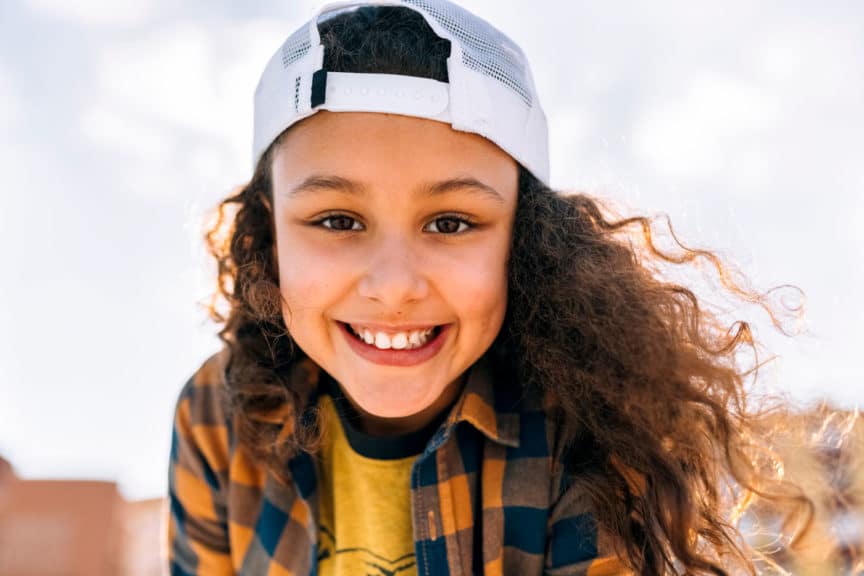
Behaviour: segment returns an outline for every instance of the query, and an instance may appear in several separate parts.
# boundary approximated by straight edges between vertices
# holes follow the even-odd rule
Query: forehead
[[[518,167],[515,160],[493,143],[478,135],[454,130],[447,124],[431,120],[383,113],[333,112],[322,111],[295,125],[283,137],[273,154],[272,165],[274,188],[286,189],[313,175],[336,176],[360,182],[370,188],[378,186],[414,186],[418,183],[458,178],[474,178],[497,190],[506,199],[515,197],[518,178]]]

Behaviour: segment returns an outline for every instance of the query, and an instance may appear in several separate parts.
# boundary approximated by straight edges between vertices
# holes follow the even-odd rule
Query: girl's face
[[[518,169],[515,160],[481,136],[459,132],[440,122],[389,114],[320,112],[291,128],[275,151],[272,167],[273,201],[280,286],[286,326],[299,347],[338,381],[362,415],[364,427],[371,432],[396,433],[422,428],[460,392],[461,376],[490,346],[502,326],[507,300],[507,264],[517,197]]]

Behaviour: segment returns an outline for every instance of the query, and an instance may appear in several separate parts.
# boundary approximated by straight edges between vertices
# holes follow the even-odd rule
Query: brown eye
[[[326,228],[337,231],[345,231],[358,230],[362,229],[356,219],[345,215],[337,215],[324,218],[318,222]]]
[[[433,230],[438,233],[450,235],[466,231],[471,228],[471,223],[462,218],[451,216],[434,219],[427,227],[434,225],[437,230]]]

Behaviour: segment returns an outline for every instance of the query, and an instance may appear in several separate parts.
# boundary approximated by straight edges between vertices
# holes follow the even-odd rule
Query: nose
[[[411,242],[400,236],[394,235],[377,243],[368,261],[368,265],[361,278],[358,287],[359,294],[363,297],[377,302],[389,310],[400,310],[407,304],[424,299],[430,293],[423,258],[412,246]]]

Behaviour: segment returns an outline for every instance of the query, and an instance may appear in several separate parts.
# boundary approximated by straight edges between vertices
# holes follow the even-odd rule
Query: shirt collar
[[[449,430],[462,421],[469,423],[492,441],[510,447],[518,447],[520,443],[520,420],[516,401],[508,396],[503,388],[496,386],[491,362],[487,355],[483,355],[469,370],[466,383],[460,396],[455,403],[444,425]],[[298,379],[313,390],[308,406],[313,408],[317,403],[317,387],[322,369],[309,358],[304,358],[292,369],[292,379]]]
[[[491,440],[510,447],[518,447],[520,435],[520,419],[514,403],[505,401],[503,390],[496,389],[491,363],[487,356],[483,356],[470,369],[464,389],[456,403],[446,423],[448,427],[454,426],[462,421],[468,422]]]

